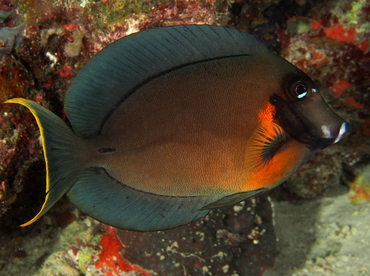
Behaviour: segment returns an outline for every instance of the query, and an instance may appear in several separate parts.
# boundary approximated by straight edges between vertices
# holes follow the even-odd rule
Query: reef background
[[[0,275],[243,275],[251,276],[264,275],[370,275],[370,269],[370,120],[370,2],[363,0],[316,1],[302,0],[265,1],[229,0],[178,1],[144,0],[0,0]],[[18,226],[36,214],[43,202],[45,183],[45,172],[38,130],[32,115],[17,106],[2,104],[8,98],[25,97],[36,101],[65,119],[63,107],[64,94],[72,78],[92,56],[105,46],[128,34],[150,28],[178,24],[207,24],[234,27],[255,35],[269,47],[306,72],[315,80],[328,104],[352,125],[353,131],[345,140],[317,154],[293,177],[269,194],[226,208],[215,211],[202,220],[174,230],[155,233],[141,233],[112,229],[101,224],[82,214],[65,198],[37,222],[25,229]]]

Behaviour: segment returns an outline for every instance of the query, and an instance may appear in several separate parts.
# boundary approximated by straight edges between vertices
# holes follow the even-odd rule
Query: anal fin
[[[128,230],[145,231],[151,231],[168,229],[177,227],[191,222],[207,214],[210,210],[201,210],[202,207],[218,199],[212,196],[196,196],[178,197],[157,195],[134,189],[110,177],[103,168],[86,168],[79,175],[76,182],[72,187],[67,194],[75,205],[82,211],[94,218],[102,222],[112,226]]]

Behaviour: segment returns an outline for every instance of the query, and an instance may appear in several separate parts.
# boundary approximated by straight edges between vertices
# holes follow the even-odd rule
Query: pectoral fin
[[[248,142],[247,148],[246,161],[248,166],[256,170],[262,165],[264,165],[272,158],[284,141],[288,140],[283,129],[277,124],[271,121],[265,121],[255,130]]]

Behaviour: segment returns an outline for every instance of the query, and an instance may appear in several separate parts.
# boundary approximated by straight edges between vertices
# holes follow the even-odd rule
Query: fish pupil
[[[298,99],[302,98],[306,96],[308,92],[308,90],[307,86],[301,83],[299,84],[295,87],[295,92]]]

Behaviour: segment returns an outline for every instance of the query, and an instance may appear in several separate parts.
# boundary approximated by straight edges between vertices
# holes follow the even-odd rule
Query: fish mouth
[[[342,139],[344,135],[351,132],[351,127],[349,123],[345,122],[341,125],[341,126],[339,130],[339,132],[336,138],[333,143],[337,143],[338,142]]]
[[[335,131],[333,130],[329,127],[325,125],[322,125],[320,129],[321,129],[321,133],[317,134],[316,133],[312,133],[311,141],[310,142],[306,141],[301,141],[306,143],[311,150],[322,149],[323,149],[342,140],[347,134],[351,132],[351,129],[350,124],[345,121],[343,121],[339,128],[339,130]]]
[[[348,123],[338,116],[335,119],[335,121],[329,124],[315,125],[316,122],[308,120],[306,116],[297,116],[296,118],[301,125],[295,124],[295,130],[299,129],[300,131],[294,131],[290,128],[285,129],[291,137],[303,143],[312,151],[322,150],[323,149],[342,140],[351,130],[349,123]]]

